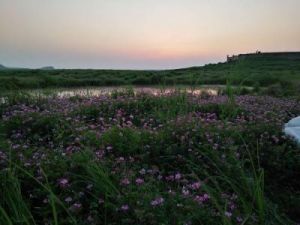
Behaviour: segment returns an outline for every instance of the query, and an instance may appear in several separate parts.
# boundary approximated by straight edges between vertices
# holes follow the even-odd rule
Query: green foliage
[[[268,95],[275,96],[279,97],[284,95],[284,91],[281,84],[279,83],[275,84],[269,86],[265,89],[263,93]]]
[[[27,204],[24,200],[21,191],[21,185],[19,179],[13,174],[15,173],[11,171],[3,172],[3,170],[0,174],[1,183],[0,186],[0,192],[2,196],[0,200],[0,220],[1,224],[25,224],[27,225],[36,224],[34,221],[30,212],[30,209]]]
[[[106,146],[111,145],[118,154],[123,155],[137,154],[141,153],[142,149],[141,143],[141,134],[139,131],[129,128],[122,128],[114,127],[104,133],[101,138],[102,144]]]
[[[4,123],[4,128],[7,135],[11,135],[16,132],[23,133],[24,137],[31,141],[38,141],[42,139],[46,139],[50,141],[50,140],[58,144],[58,143],[63,142],[67,142],[71,138],[72,128],[70,122],[66,121],[59,115],[47,115],[43,116],[36,113],[32,113],[25,117],[18,115],[14,116],[9,120]]]

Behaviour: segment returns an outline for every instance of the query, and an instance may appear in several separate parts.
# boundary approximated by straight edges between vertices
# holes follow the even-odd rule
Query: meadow
[[[300,149],[295,142],[282,133],[283,124],[300,113],[300,106],[298,98],[236,93],[229,85],[225,94],[217,96],[201,95],[193,95],[188,93],[176,92],[154,96],[150,94],[136,94],[130,89],[114,92],[110,95],[59,97],[54,95],[47,98],[34,97],[16,92],[0,105],[0,187],[1,191],[0,206],[0,224],[6,225],[19,224],[25,225],[42,224],[49,225],[80,224],[179,224],[190,225],[194,224],[225,225],[244,224],[295,225],[300,223]]]

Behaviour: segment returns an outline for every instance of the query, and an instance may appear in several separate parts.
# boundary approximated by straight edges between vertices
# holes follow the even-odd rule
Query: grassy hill
[[[190,85],[213,84],[226,84],[228,80],[232,84],[238,85],[241,84],[251,86],[262,86],[279,85],[284,88],[297,89],[300,85],[300,53],[294,53],[292,57],[283,53],[279,54],[260,54],[246,55],[235,61],[181,69],[152,71],[122,70],[101,70],[79,69],[68,69],[46,70],[37,69],[33,70],[0,70],[0,89],[12,90],[17,89],[55,87],[71,87],[94,86],[125,85],[173,85],[177,84]]]

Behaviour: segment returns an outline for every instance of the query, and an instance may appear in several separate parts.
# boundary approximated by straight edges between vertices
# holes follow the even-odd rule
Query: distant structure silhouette
[[[262,57],[260,58],[271,57],[278,57],[290,59],[300,60],[300,52],[265,52],[257,51],[254,53],[249,53],[245,54],[233,55],[231,56],[227,55],[227,62],[232,62],[237,61],[248,58],[257,58]]]

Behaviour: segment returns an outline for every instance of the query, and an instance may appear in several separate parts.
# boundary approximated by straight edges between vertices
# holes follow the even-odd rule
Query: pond
[[[205,94],[217,96],[221,90],[221,87],[216,86],[212,87],[207,86],[191,88],[192,87],[143,87],[137,86],[139,87],[102,87],[94,88],[96,87],[86,88],[64,89],[58,89],[55,93],[60,97],[83,96],[91,96],[110,95],[117,92],[122,92],[131,91],[138,95],[143,93],[153,95],[155,96],[171,94],[177,92],[179,92],[197,95]]]
[[[111,95],[117,92],[126,92],[130,91],[136,94],[141,94],[143,93],[153,95],[155,96],[168,95],[176,92],[185,93],[198,96],[203,95],[207,95],[216,96],[223,93],[226,87],[225,85],[205,85],[196,87],[186,86],[167,86],[163,87],[157,86],[120,86],[98,87],[92,87],[70,88],[57,88],[37,89],[21,91],[21,93],[24,93],[25,95],[41,97],[50,97],[54,96],[59,97],[87,96],[92,96]],[[12,94],[19,93],[19,91],[11,91],[4,94],[0,98],[0,104],[6,103],[7,96]],[[245,88],[251,89],[249,86]],[[232,88],[237,88],[236,86]]]

